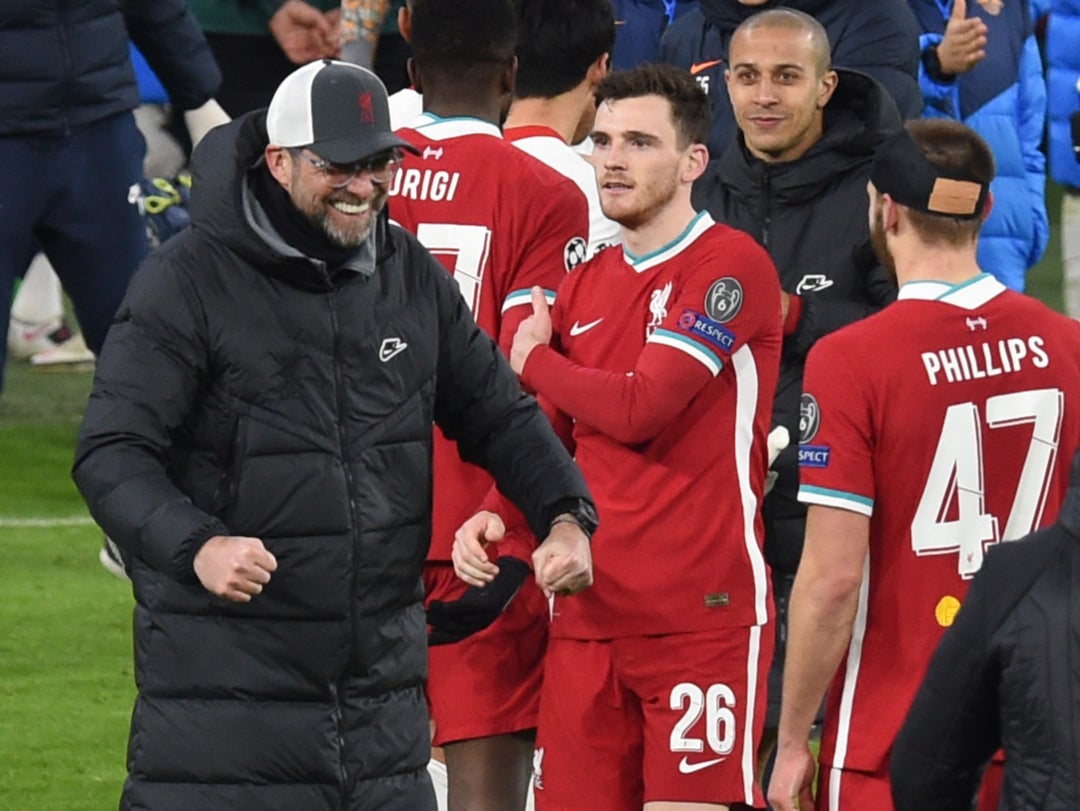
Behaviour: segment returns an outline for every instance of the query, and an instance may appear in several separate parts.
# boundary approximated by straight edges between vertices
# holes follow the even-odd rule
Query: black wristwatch
[[[940,83],[949,83],[955,80],[955,75],[951,74],[945,73],[942,68],[937,48],[937,45],[929,45],[921,52],[921,61],[928,76],[934,81]]]
[[[559,500],[550,508],[549,513],[552,517],[549,522],[549,528],[557,523],[564,522],[573,523],[583,530],[590,539],[595,532],[599,522],[597,512],[593,504],[585,498],[568,498]]]

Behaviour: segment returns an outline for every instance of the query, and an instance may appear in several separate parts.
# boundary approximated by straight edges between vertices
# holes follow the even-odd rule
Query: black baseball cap
[[[887,193],[900,204],[925,213],[967,220],[983,218],[990,185],[976,182],[968,178],[956,176],[930,162],[906,128],[901,130],[884,140],[877,149],[869,178],[878,192]]]
[[[270,144],[282,147],[306,147],[323,159],[334,163],[349,164],[395,148],[418,152],[415,147],[397,136],[391,130],[387,93],[382,81],[371,71],[354,64],[330,59],[310,63],[296,70],[284,79],[275,92],[267,113],[267,127]]]

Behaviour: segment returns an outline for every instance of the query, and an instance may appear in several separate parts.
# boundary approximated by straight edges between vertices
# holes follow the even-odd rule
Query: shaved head
[[[815,65],[819,78],[831,69],[831,51],[827,34],[823,26],[813,17],[799,10],[788,8],[776,8],[763,11],[748,18],[739,25],[733,36],[733,40],[758,29],[780,29],[807,34],[809,38]]]

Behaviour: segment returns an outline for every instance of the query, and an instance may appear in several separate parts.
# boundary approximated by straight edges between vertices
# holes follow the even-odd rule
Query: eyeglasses
[[[349,164],[336,164],[295,149],[293,153],[313,166],[324,178],[329,186],[336,189],[343,188],[359,175],[366,174],[374,184],[385,185],[392,180],[402,160],[402,154],[396,150]]]

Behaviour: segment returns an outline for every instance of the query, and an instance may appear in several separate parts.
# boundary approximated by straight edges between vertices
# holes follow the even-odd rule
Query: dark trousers
[[[15,280],[23,275],[36,243],[50,260],[70,298],[88,347],[98,353],[131,277],[148,250],[144,223],[135,206],[128,202],[128,189],[141,178],[145,143],[129,112],[81,127],[64,136],[0,136],[0,166],[4,166],[0,194],[0,322],[7,326]],[[0,353],[0,387],[2,391],[4,353]]]

